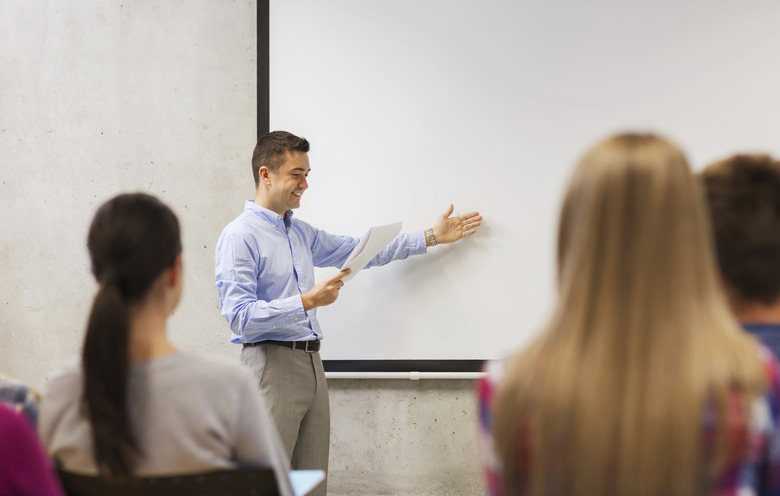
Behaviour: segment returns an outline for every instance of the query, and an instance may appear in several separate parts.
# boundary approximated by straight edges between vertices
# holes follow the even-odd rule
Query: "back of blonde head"
[[[528,347],[512,359],[496,400],[495,437],[509,495],[528,489],[532,495],[690,495],[706,493],[723,462],[726,423],[718,426],[716,440],[707,453],[703,448],[703,414],[705,402],[711,402],[721,420],[725,415],[729,391],[743,391],[745,401],[761,391],[764,379],[755,344],[741,332],[727,310],[717,282],[707,216],[698,186],[680,149],[655,135],[623,134],[597,144],[582,158],[569,184],[560,219],[558,256],[559,294],[555,310],[544,332]],[[521,428],[528,432],[527,445],[520,444]],[[523,477],[511,468],[529,466]]]

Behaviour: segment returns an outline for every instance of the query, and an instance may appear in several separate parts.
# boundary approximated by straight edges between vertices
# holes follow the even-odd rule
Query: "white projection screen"
[[[504,357],[534,336],[549,315],[555,292],[554,245],[559,204],[571,169],[583,151],[597,140],[620,130],[658,131],[681,144],[695,169],[738,151],[780,153],[780,2],[764,0],[745,2],[717,0],[636,2],[413,0],[271,0],[268,8],[268,125],[307,137],[312,144],[310,185],[295,215],[329,232],[361,236],[370,226],[401,220],[406,231],[425,229],[453,202],[457,214],[479,209],[485,222],[477,234],[460,243],[430,249],[428,254],[366,271],[345,286],[336,304],[318,310],[325,335],[322,357],[328,360],[483,360]],[[321,269],[318,279],[336,271]]]

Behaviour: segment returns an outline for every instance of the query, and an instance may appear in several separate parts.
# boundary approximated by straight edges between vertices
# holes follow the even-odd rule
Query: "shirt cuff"
[[[413,255],[415,255],[427,253],[427,248],[425,235],[425,231],[417,231],[409,233],[410,253]]]

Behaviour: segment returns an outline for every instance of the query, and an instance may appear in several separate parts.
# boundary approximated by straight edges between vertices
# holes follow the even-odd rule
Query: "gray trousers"
[[[262,344],[252,347],[244,347],[241,352],[241,362],[252,370],[267,403],[283,444],[289,457],[291,469],[322,469],[327,475],[329,458],[330,416],[328,390],[320,355],[273,344]],[[309,494],[320,496],[326,495],[327,479]]]

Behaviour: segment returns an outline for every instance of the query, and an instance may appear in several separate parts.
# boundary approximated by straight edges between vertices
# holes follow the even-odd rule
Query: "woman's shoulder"
[[[763,344],[757,342],[758,354],[760,359],[763,363],[767,378],[773,383],[777,383],[780,372],[777,358],[773,352]]]
[[[761,343],[756,340],[756,351],[763,368],[765,385],[765,393],[762,398],[769,402],[771,406],[777,407],[780,402],[780,366],[777,358],[771,350]]]
[[[259,387],[252,379],[251,374],[239,364],[231,363],[222,357],[206,355],[198,352],[181,352],[134,364],[130,378],[128,393],[144,399],[145,408],[159,409],[159,411],[178,411],[184,404],[188,410],[197,411],[209,418],[206,412],[233,412],[249,401],[256,401],[255,395],[260,395]]]
[[[491,393],[503,380],[506,372],[507,364],[507,359],[499,359],[495,360],[489,360],[484,363],[482,367],[483,376],[481,378],[479,382],[480,391],[489,390]]]
[[[134,370],[140,373],[149,373],[171,375],[184,375],[193,379],[206,380],[217,380],[243,378],[249,374],[248,370],[239,364],[232,362],[227,358],[198,352],[184,351],[133,364]]]
[[[504,376],[507,364],[507,359],[499,359],[495,360],[489,360],[485,362],[483,366],[483,370],[485,373],[485,378],[497,382],[501,380]]]
[[[228,358],[196,352],[185,351],[161,357],[145,362],[139,362],[133,365],[133,380],[138,380],[147,386],[162,389],[197,385],[198,389],[205,394],[226,394],[231,391],[242,391],[250,387],[255,386],[249,370],[237,363],[231,362]]]
[[[497,388],[503,379],[505,374],[506,365],[506,360],[491,360],[484,362],[482,369],[483,375],[477,383],[477,395],[483,416],[492,405]]]
[[[61,367],[53,371],[43,390],[43,397],[45,398],[59,391],[70,391],[71,389],[81,387],[82,379],[82,373],[81,362],[79,357],[74,356],[64,362]]]

